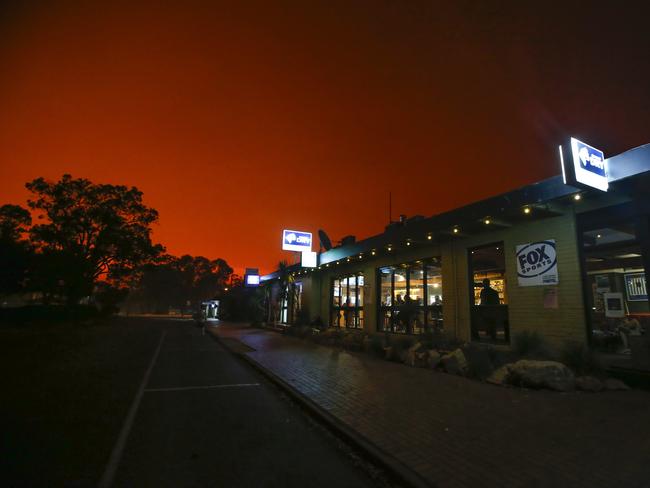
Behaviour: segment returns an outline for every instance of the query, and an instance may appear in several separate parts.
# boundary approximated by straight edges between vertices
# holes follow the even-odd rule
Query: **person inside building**
[[[347,298],[343,305],[343,309],[344,321],[345,327],[350,327],[351,313],[351,303],[350,298]]]
[[[490,278],[485,278],[482,282],[483,288],[480,293],[480,305],[499,305],[500,301],[498,292],[490,286]]]
[[[498,292],[490,286],[490,282],[489,278],[485,278],[482,282],[483,288],[480,293],[480,305],[483,307],[481,315],[486,328],[486,332],[492,340],[497,340],[496,319],[495,311],[490,308],[491,306],[500,305],[500,301]]]

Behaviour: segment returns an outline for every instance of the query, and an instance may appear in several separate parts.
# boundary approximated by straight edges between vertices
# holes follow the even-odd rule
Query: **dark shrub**
[[[535,331],[529,331],[525,330],[518,333],[513,337],[512,349],[515,354],[520,357],[525,358],[545,359],[551,357],[550,348],[541,334]]]
[[[604,368],[593,351],[584,344],[572,341],[568,341],[564,345],[560,353],[560,359],[563,363],[574,371],[579,376],[588,375],[602,376],[604,373]]]

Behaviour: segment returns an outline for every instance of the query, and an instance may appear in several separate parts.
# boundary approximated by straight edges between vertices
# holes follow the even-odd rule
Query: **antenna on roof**
[[[331,249],[332,247],[331,241],[330,239],[324,230],[320,229],[318,231],[319,239],[321,247],[325,249],[327,251]]]

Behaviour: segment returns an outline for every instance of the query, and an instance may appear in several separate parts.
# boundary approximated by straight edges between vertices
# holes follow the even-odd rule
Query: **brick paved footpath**
[[[255,351],[244,353],[260,366],[271,372],[381,450],[395,458],[436,487],[650,487],[650,391],[631,391],[595,393],[561,393],[500,387],[425,369],[414,368],[373,358],[361,353],[350,353],[268,331],[224,323],[212,331],[221,337],[239,340]]]

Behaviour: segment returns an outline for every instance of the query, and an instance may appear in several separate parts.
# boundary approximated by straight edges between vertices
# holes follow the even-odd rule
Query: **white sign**
[[[307,232],[288,230],[283,230],[282,250],[286,250],[299,252],[306,251],[311,251],[312,241],[312,234]]]
[[[574,138],[570,138],[572,164],[565,162],[561,148],[560,151],[564,181],[567,184],[575,186],[585,186],[607,192],[609,177],[608,165],[603,152],[593,147]]]
[[[246,286],[255,286],[259,285],[260,281],[260,276],[258,275],[246,275]]]
[[[303,251],[301,254],[301,266],[304,268],[313,268],[317,267],[317,252],[309,251]]]
[[[554,239],[540,241],[516,246],[516,254],[518,281],[519,286],[535,286],[554,285],[559,283],[557,265],[556,243]]]
[[[625,316],[625,313],[623,303],[623,294],[619,292],[614,293],[604,293],[603,297],[605,308],[605,316],[609,318],[621,318]]]

